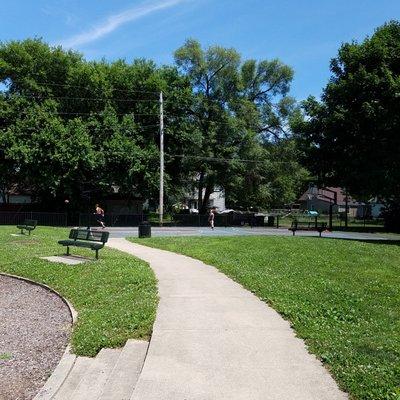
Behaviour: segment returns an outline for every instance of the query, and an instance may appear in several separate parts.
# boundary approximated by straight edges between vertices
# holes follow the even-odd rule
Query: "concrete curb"
[[[75,363],[77,357],[71,353],[71,346],[68,344],[62,357],[58,364],[44,385],[33,399],[34,400],[50,400],[57,392],[69,374]],[[77,321],[78,314],[70,302],[67,300],[56,291],[50,287],[42,283],[23,277],[11,274],[0,272],[0,275],[20,280],[43,288],[57,295],[68,307],[72,320],[72,328]]]
[[[70,352],[70,346],[68,345],[59,363],[54,370],[44,385],[33,399],[34,400],[51,400],[58,391],[66,380],[74,365],[77,357]]]
[[[72,320],[72,326],[74,326],[77,321],[78,315],[77,311],[74,308],[72,304],[59,293],[55,290],[48,286],[40,282],[35,281],[28,278],[23,277],[16,275],[0,272],[0,275],[17,279],[24,281],[43,288],[50,291],[59,297],[67,306],[69,310]]]

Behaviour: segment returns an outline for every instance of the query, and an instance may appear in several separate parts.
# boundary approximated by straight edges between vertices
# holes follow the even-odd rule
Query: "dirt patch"
[[[63,354],[67,345],[71,331],[72,322],[68,307],[57,295],[41,287],[13,278],[0,275],[0,392],[0,400],[25,400],[32,399],[44,384],[57,365]]]

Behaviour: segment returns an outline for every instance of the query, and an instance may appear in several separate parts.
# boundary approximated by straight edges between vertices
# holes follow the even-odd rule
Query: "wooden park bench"
[[[28,230],[30,236],[31,232],[31,231],[35,229],[37,225],[37,220],[33,220],[27,219],[25,220],[24,220],[23,224],[17,225],[17,228],[21,230],[21,234],[24,234],[24,230]]]
[[[293,236],[295,236],[295,232],[298,230],[316,231],[319,232],[319,237],[321,237],[323,230],[324,232],[327,228],[327,223],[323,222],[306,221],[302,222],[301,222],[294,220],[291,225],[292,226],[288,229],[293,232]]]
[[[103,248],[105,244],[108,240],[109,232],[103,231],[95,231],[88,229],[81,229],[75,228],[71,229],[68,240],[61,240],[57,242],[63,246],[67,246],[67,255],[69,255],[69,247],[73,246],[77,247],[88,248],[96,252],[96,259],[98,259],[98,251]]]

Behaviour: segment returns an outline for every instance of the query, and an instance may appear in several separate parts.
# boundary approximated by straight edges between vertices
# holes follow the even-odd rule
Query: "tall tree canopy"
[[[324,90],[321,103],[314,98],[309,98],[303,105],[308,118],[300,123],[296,123],[294,128],[298,133],[310,167],[318,175],[321,182],[339,185],[346,188],[353,194],[361,198],[376,196],[387,199],[400,199],[400,22],[392,21],[377,29],[375,33],[361,43],[354,42],[343,44],[339,50],[337,57],[331,61],[332,77]]]
[[[79,198],[84,190],[96,190],[104,194],[111,192],[113,187],[118,186],[121,194],[151,198],[157,196],[159,170],[158,166],[159,92],[168,89],[169,101],[166,105],[167,114],[176,115],[167,123],[173,133],[168,142],[171,149],[178,148],[181,153],[185,148],[184,136],[187,126],[182,122],[177,104],[183,104],[191,99],[190,83],[172,67],[158,68],[152,61],[136,60],[130,64],[120,60],[110,63],[104,62],[86,62],[79,53],[51,47],[37,39],[1,44],[0,49],[0,81],[7,87],[0,95],[0,121],[1,125],[0,148],[2,152],[0,187],[3,195],[13,183],[28,187],[43,201],[58,199],[60,205],[65,197]],[[179,187],[180,181],[176,178],[175,185],[169,188],[171,193]],[[176,169],[167,170],[167,175],[176,174]]]
[[[86,190],[95,190],[104,195],[118,187],[121,194],[128,197],[133,195],[157,200],[159,175],[159,93],[163,90],[165,97],[166,199],[168,205],[176,202],[196,186],[199,194],[199,203],[203,212],[216,185],[224,188],[232,205],[245,207],[264,206],[292,201],[305,173],[297,161],[297,150],[286,136],[288,119],[295,108],[294,100],[287,95],[293,74],[292,69],[277,60],[257,62],[253,59],[243,62],[235,50],[216,46],[203,50],[198,42],[190,40],[175,53],[176,66],[158,66],[152,61],[139,59],[129,63],[123,60],[88,62],[79,53],[51,47],[37,38],[0,44],[0,79],[3,89],[0,93],[0,193],[4,201],[6,191],[15,184],[27,187],[46,205],[62,204],[66,197],[78,200]]]
[[[271,205],[272,200],[277,200],[274,196],[274,170],[284,174],[287,170],[276,167],[276,163],[269,150],[271,137],[275,140],[285,136],[288,116],[293,112],[295,101],[287,95],[293,75],[293,70],[278,60],[264,61],[247,60],[243,62],[236,50],[213,46],[203,50],[200,43],[191,39],[175,52],[175,63],[190,81],[194,92],[194,100],[191,107],[187,110],[198,139],[195,144],[197,157],[191,157],[190,162],[198,183],[197,187],[199,208],[204,211],[216,184],[226,188],[228,202],[234,205],[241,203],[246,206],[250,204],[261,206]],[[286,195],[298,184],[302,182],[304,171],[297,165],[296,173],[287,179],[287,192],[282,188],[281,203],[294,200],[293,193]],[[245,201],[243,194],[246,190],[248,194]],[[295,160],[295,154],[292,154],[291,162]]]

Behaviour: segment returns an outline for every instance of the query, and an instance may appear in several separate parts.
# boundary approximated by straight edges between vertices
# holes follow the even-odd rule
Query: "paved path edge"
[[[309,366],[316,367],[314,376],[311,375],[311,381],[319,381],[322,377],[322,380],[315,386],[326,387],[321,391],[320,396],[311,390],[308,396],[295,393],[293,399],[321,400],[330,399],[348,399],[348,394],[341,389],[329,370],[316,355],[310,352],[305,342],[302,338],[298,337],[296,332],[290,325],[290,321],[286,320],[274,309],[268,304],[259,299],[256,295],[231,278],[226,275],[214,266],[206,264],[202,261],[192,257],[168,251],[147,246],[121,238],[119,239],[115,238],[110,240],[107,244],[107,246],[127,253],[148,263],[155,273],[159,284],[159,293],[160,301],[158,307],[156,319],[154,323],[153,332],[149,345],[149,352],[144,363],[142,373],[139,379],[140,390],[136,390],[130,400],[142,399],[144,394],[152,394],[147,399],[158,399],[153,390],[149,390],[149,371],[156,366],[154,362],[154,347],[159,352],[160,338],[156,335],[160,335],[160,330],[166,332],[171,331],[170,327],[164,325],[165,321],[159,319],[159,311],[163,301],[163,296],[161,292],[166,293],[160,279],[160,266],[164,271],[164,266],[166,267],[172,260],[167,261],[168,257],[180,257],[183,262],[186,258],[190,264],[195,263],[200,265],[211,269],[218,274],[222,275],[234,285],[239,286],[243,291],[261,306],[269,309],[269,313],[274,313],[281,323],[287,325],[289,333],[305,350],[304,368]],[[206,393],[193,393],[193,399],[213,399],[218,397],[201,397]],[[273,397],[279,392],[279,388],[278,391],[270,397],[269,391],[264,393],[267,397],[262,396],[263,399],[281,399],[287,397]],[[245,397],[236,397],[234,398],[258,399],[255,394],[249,394],[249,397],[245,392]],[[182,395],[182,392],[174,392],[166,389],[171,393],[178,396]],[[185,399],[191,396],[189,387],[189,392],[185,392]],[[158,365],[155,374],[160,373]],[[179,264],[179,260],[174,260],[175,265]],[[158,378],[151,382],[154,383],[158,382]],[[165,302],[162,307],[165,312]],[[279,386],[283,383],[276,382]],[[219,396],[218,399],[226,398]],[[149,252],[154,252],[151,256]],[[174,278],[171,276],[167,280]],[[165,395],[168,393],[161,393]]]

